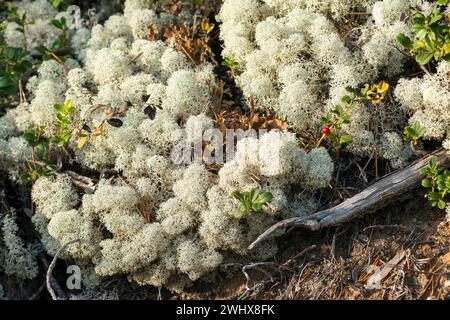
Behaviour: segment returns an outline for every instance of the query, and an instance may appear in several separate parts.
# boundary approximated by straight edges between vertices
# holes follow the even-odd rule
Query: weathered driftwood
[[[450,166],[450,159],[445,150],[441,149],[422,158],[403,169],[390,173],[361,192],[352,197],[347,199],[335,207],[320,211],[305,217],[296,217],[283,220],[275,224],[259,236],[249,247],[250,250],[278,230],[284,228],[284,232],[291,227],[302,227],[314,231],[327,227],[335,226],[353,219],[375,211],[382,208],[403,193],[419,185],[423,176],[419,171],[426,166],[431,158],[435,158],[436,162],[441,166]]]

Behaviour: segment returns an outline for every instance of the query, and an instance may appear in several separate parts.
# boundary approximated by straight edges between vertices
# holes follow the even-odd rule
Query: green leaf
[[[235,217],[239,219],[247,213],[247,211],[245,207],[241,206],[235,213]]]
[[[21,62],[21,65],[27,69],[31,69],[33,66],[33,65],[30,61],[26,60],[25,60]]]
[[[437,166],[435,158],[431,158],[433,159],[430,159],[429,163],[429,167],[432,169],[435,169]]]
[[[419,138],[423,137],[423,136],[425,133],[425,127],[422,126],[420,122],[416,121],[415,121],[412,126],[412,128],[417,136]]]
[[[63,111],[63,106],[59,104],[54,104],[53,107],[56,111],[61,112]]]
[[[341,99],[341,101],[345,103],[350,104],[352,100],[350,96],[346,95],[347,96],[343,96]]]
[[[450,54],[450,42],[448,42],[444,44],[442,48],[443,54],[446,55]]]
[[[34,143],[36,138],[34,132],[32,131],[27,131],[23,134],[23,138],[29,143]]]
[[[339,138],[340,145],[341,144],[343,144],[352,142],[352,138],[353,139],[351,135],[347,134],[342,134]]]
[[[69,107],[66,111],[67,111],[67,114],[71,114],[75,112],[76,110],[76,108],[72,106],[73,107]]]
[[[436,12],[431,15],[431,20],[430,18],[429,24],[432,24],[439,21],[444,18],[444,15],[443,15],[438,12]]]
[[[251,211],[257,213],[262,211],[263,204],[259,203],[253,203],[251,209]]]
[[[262,192],[257,199],[257,203],[264,204],[269,202],[272,201],[273,197],[273,195],[269,192]]]
[[[397,41],[404,47],[408,49],[412,49],[413,47],[413,45],[411,39],[404,34],[405,33],[401,33],[397,35]]]
[[[425,65],[430,62],[430,61],[433,57],[433,54],[427,53],[420,53],[416,55],[416,60],[419,64],[424,65]]]
[[[416,37],[416,38],[420,39],[424,39],[427,34],[427,30],[425,29],[419,29],[421,30],[417,30]]]
[[[42,45],[38,45],[40,46],[35,47],[35,50],[42,54],[43,55],[45,55],[48,51],[49,53],[49,49]]]
[[[242,193],[238,191],[233,191],[231,195],[235,198],[241,202],[245,201],[244,200],[243,194]]]
[[[421,185],[426,188],[431,189],[432,187],[432,183],[430,179],[424,179],[423,181],[422,179]]]
[[[438,192],[430,192],[428,195],[430,200],[435,201],[439,200],[440,198],[440,193]]]
[[[15,57],[16,56],[16,52],[18,49],[10,47],[7,47],[4,51],[4,55],[6,59],[11,60],[13,60]]]
[[[442,210],[443,208],[444,210],[446,206],[446,202],[442,200],[439,200],[438,203],[438,208]]]
[[[345,90],[348,92],[352,93],[356,93],[357,90],[353,87],[352,86],[348,86],[344,88],[346,89]]]
[[[11,86],[15,84],[11,81],[11,79],[5,76],[1,76],[3,77],[0,77],[0,89],[2,88],[6,88]]]
[[[52,137],[49,139],[51,143],[58,145],[61,143],[61,138],[59,137]]]
[[[51,24],[58,29],[63,29],[63,25],[59,20],[53,19],[55,20],[51,20]]]
[[[253,189],[249,192],[248,197],[248,198],[252,204],[255,201],[258,196],[258,191],[257,193],[256,189]]]

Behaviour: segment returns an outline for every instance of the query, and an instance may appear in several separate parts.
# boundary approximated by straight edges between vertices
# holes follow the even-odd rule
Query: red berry
[[[330,129],[328,127],[324,127],[323,129],[322,127],[322,134],[324,135],[328,135],[330,133]]]

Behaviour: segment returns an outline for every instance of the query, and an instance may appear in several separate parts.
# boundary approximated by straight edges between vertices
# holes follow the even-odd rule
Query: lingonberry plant
[[[61,30],[61,34],[55,39],[50,47],[47,47],[43,45],[39,45],[34,49],[42,55],[42,60],[46,61],[47,60],[54,59],[60,63],[65,61],[66,52],[69,47],[69,43],[68,38],[69,27],[67,26],[67,22],[65,17],[61,17],[59,20],[55,19],[51,20],[51,25],[57,29]],[[56,53],[54,52],[58,52],[58,56]]]
[[[437,207],[440,209],[444,209],[446,206],[446,198],[450,192],[450,170],[444,170],[438,167],[435,160],[431,159],[427,167],[421,169],[421,173],[426,174],[426,178],[422,180],[422,186],[429,190],[428,197],[433,207]]]
[[[56,110],[56,123],[57,131],[55,135],[47,139],[44,134],[46,127],[40,126],[30,129],[24,132],[23,136],[32,150],[31,155],[31,160],[27,160],[25,164],[27,172],[22,176],[22,180],[32,182],[34,183],[40,176],[46,176],[54,174],[55,166],[52,165],[50,159],[52,156],[50,153],[53,145],[57,149],[53,148],[53,153],[56,154],[57,158],[61,160],[61,154],[67,153],[67,147],[72,137],[72,122],[71,117],[76,110],[71,100],[69,99],[63,104],[65,105],[56,104],[52,107]]]
[[[430,15],[426,15],[415,9],[411,9],[411,30],[415,35],[411,38],[402,33],[398,34],[397,40],[404,48],[408,49],[410,54],[414,55],[417,62],[421,65],[425,65],[433,59],[437,62],[441,60],[450,61],[450,30],[449,19],[437,9],[433,11]]]
[[[57,121],[57,125],[58,131],[56,135],[50,138],[50,142],[61,148],[66,149],[66,148],[72,137],[72,132],[71,123],[72,125],[71,117],[76,110],[73,105],[72,100],[68,99],[64,104],[65,105],[56,104],[52,107],[56,110]]]
[[[325,140],[329,140],[333,148],[337,150],[341,149],[344,145],[352,142],[352,136],[342,130],[344,124],[350,124],[350,112],[358,102],[370,102],[375,105],[379,104],[384,99],[385,95],[389,88],[389,84],[383,81],[377,84],[373,84],[371,85],[367,83],[359,90],[350,86],[346,87],[346,91],[350,94],[342,97],[341,101],[345,104],[341,105],[337,105],[324,116],[320,119],[323,126],[322,131],[322,135],[317,144],[318,145]]]
[[[53,175],[54,173],[52,166],[48,163],[49,153],[50,145],[49,147],[49,142],[44,136],[44,127],[38,126],[28,130],[24,132],[23,137],[31,148],[32,150],[31,155],[31,159],[25,162],[26,172],[21,178],[25,182],[30,182],[34,183],[39,177]]]
[[[6,95],[12,96],[17,94],[20,83],[22,76],[27,70],[32,68],[33,64],[27,59],[28,52],[21,48],[14,48],[6,46],[4,42],[0,42],[0,93]]]
[[[54,27],[62,31],[61,33],[53,43],[51,48],[50,49],[54,51],[59,49],[66,48],[68,45],[68,36],[67,38],[69,28],[68,28],[66,19],[65,17],[61,17],[58,21],[58,19],[53,19],[51,22]]]
[[[7,45],[3,36],[3,29],[5,25],[1,23],[0,28],[0,94],[11,96],[16,95],[21,84],[22,74],[33,67],[33,65],[27,58],[29,52],[22,48],[14,48]],[[17,28],[20,32],[24,32],[24,22],[27,16],[21,17],[17,16],[15,20],[18,20],[21,24]]]

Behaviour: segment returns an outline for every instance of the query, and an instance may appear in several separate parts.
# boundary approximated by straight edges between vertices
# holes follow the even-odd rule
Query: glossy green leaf
[[[420,53],[416,55],[416,60],[419,64],[424,65],[430,62],[430,61],[433,57],[433,54],[427,53]]]

